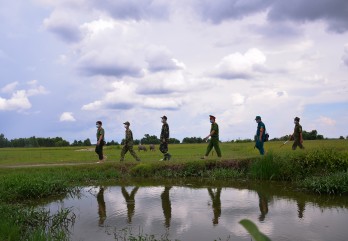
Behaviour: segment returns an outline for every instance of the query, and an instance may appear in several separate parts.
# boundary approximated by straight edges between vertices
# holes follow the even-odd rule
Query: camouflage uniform
[[[169,125],[167,123],[163,123],[160,136],[160,141],[161,141],[159,149],[164,155],[164,159],[162,160],[169,160],[171,156],[168,152],[168,148],[169,132]]]
[[[221,151],[219,145],[219,128],[217,123],[215,122],[211,124],[211,127],[210,134],[213,130],[215,134],[211,135],[211,139],[209,143],[206,151],[205,156],[208,156],[213,147],[215,147],[214,148],[216,152],[218,157],[221,157]]]
[[[301,142],[300,139],[300,135],[302,132],[302,126],[298,123],[296,123],[294,129],[294,135],[293,133],[294,138],[294,142],[291,149],[296,150],[297,146],[298,146],[302,149],[304,149],[304,147]]]
[[[133,138],[132,131],[129,129],[128,128],[125,132],[125,143],[122,149],[121,153],[121,157],[120,161],[124,161],[124,157],[127,152],[129,151],[132,156],[137,160],[135,161],[140,161],[139,157],[138,157],[133,149]]]

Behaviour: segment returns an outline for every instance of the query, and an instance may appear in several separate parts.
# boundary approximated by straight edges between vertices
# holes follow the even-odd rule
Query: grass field
[[[47,148],[0,148],[0,168],[6,166],[38,164],[56,164],[79,163],[93,163],[97,161],[97,156],[93,147],[69,147]],[[304,143],[306,150],[297,149],[294,153],[291,149],[292,142],[288,142],[284,147],[280,147],[283,142],[269,142],[265,143],[265,148],[266,152],[270,152],[276,155],[292,155],[301,152],[309,152],[313,150],[324,149],[331,149],[341,153],[348,153],[348,140],[321,140],[319,141],[307,141]],[[221,143],[222,160],[233,160],[250,159],[259,157],[258,149],[254,149],[254,143]],[[172,162],[184,162],[198,160],[204,155],[207,146],[206,142],[205,144],[175,144],[169,146],[169,150],[172,155]],[[138,152],[137,145],[133,147],[143,162],[150,162],[157,161],[163,157],[156,145],[156,151]],[[104,154],[107,155],[107,162],[118,162],[120,157],[121,146],[109,146],[104,148]],[[135,161],[131,155],[127,152],[126,157],[126,162],[133,162]],[[213,160],[217,158],[216,153],[210,154],[209,159]]]
[[[97,157],[93,147],[43,148],[6,148],[0,149],[0,212],[2,216],[0,223],[0,241],[5,240],[68,240],[67,229],[74,221],[74,214],[66,209],[57,214],[53,215],[44,210],[37,210],[24,205],[29,201],[63,195],[75,191],[77,186],[90,185],[107,181],[119,182],[130,181],[135,177],[142,177],[143,182],[154,178],[163,183],[170,180],[178,180],[189,177],[205,178],[213,182],[219,179],[223,181],[246,179],[250,181],[269,180],[288,181],[306,191],[339,195],[348,194],[348,140],[322,140],[318,141],[308,141],[304,143],[306,150],[291,151],[291,142],[280,148],[281,142],[265,142],[266,155],[261,157],[254,148],[254,143],[221,143],[223,158],[219,161],[215,153],[206,160],[199,159],[203,155],[208,144],[184,144],[170,145],[169,149],[173,157],[171,161],[165,162],[158,161],[163,155],[157,150],[153,152],[137,152],[142,161],[137,163],[131,155],[127,153],[125,162],[119,163],[121,146],[105,147],[105,153],[108,157],[105,164],[96,164]]]

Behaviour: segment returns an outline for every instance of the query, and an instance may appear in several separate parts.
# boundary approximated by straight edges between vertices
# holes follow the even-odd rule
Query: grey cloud
[[[133,103],[127,103],[120,102],[116,103],[109,103],[105,106],[110,109],[125,110],[131,109],[133,108],[135,104]]]
[[[306,1],[300,0],[287,1],[275,0],[218,0],[214,1],[206,0],[201,1],[195,0],[192,5],[194,9],[202,19],[218,24],[226,20],[238,20],[256,13],[268,11],[268,20],[276,25],[280,22],[293,21],[301,23],[308,21],[324,20],[328,25],[328,30],[339,33],[347,32],[348,28],[348,0],[308,0]]]
[[[348,44],[346,44],[344,53],[342,57],[342,60],[344,64],[348,67]]]
[[[102,1],[98,1],[94,0],[92,4],[97,9],[103,10],[113,17],[117,19],[133,19],[138,20],[147,19],[166,19],[169,14],[169,5],[167,1],[155,0],[145,0],[141,1],[135,0],[120,0],[116,1],[112,0]]]
[[[142,75],[142,70],[137,67],[131,66],[121,66],[116,64],[114,65],[109,64],[107,65],[95,65],[91,64],[87,64],[79,67],[79,70],[84,74],[90,76],[102,75],[107,76],[123,77],[126,76],[137,77],[141,77]]]
[[[225,20],[234,19],[241,19],[249,15],[262,11],[266,10],[273,1],[274,0],[218,0],[214,1],[208,0],[199,0],[194,2],[193,7],[204,20],[208,20],[215,24],[219,24]]]
[[[289,20],[299,22],[322,20],[326,20],[329,30],[339,33],[342,33],[348,30],[348,1],[344,0],[309,0],[305,1],[301,0],[294,0],[290,2],[288,1],[275,1],[270,10],[268,15],[268,19],[273,22]]]
[[[267,36],[268,39],[272,39],[274,38],[278,40],[281,38],[282,39],[288,39],[286,38],[301,36],[302,32],[298,27],[299,26],[293,26],[287,23],[276,23],[274,24],[270,23],[272,24],[262,25],[263,26],[257,25],[250,25],[249,27],[252,31],[260,34],[264,36]]]
[[[148,63],[148,70],[152,72],[169,71],[181,69],[180,68],[174,61],[170,56],[164,53],[158,53],[158,54],[150,56],[149,55],[146,59]]]
[[[155,88],[148,85],[141,85],[143,86],[139,86],[137,90],[137,94],[146,95],[164,95],[173,93],[174,91],[169,89],[158,87],[160,88]]]
[[[77,42],[81,40],[83,36],[78,27],[65,25],[59,25],[55,26],[52,26],[47,29],[55,34],[64,41],[69,42]]]

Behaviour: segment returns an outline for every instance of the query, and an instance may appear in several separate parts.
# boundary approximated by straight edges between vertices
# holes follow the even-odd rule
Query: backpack
[[[270,141],[269,140],[269,135],[266,131],[264,138],[264,142]]]

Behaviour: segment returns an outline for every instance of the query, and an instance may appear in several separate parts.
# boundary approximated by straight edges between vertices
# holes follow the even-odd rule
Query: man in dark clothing
[[[259,151],[261,155],[264,155],[264,143],[266,135],[266,129],[265,124],[261,121],[261,117],[260,116],[256,116],[255,120],[258,124],[256,133],[255,140],[256,141],[255,146]]]
[[[293,137],[294,141],[294,142],[292,146],[292,150],[296,150],[297,146],[298,146],[302,149],[304,149],[304,146],[302,145],[303,141],[302,132],[302,126],[298,123],[300,122],[300,118],[299,117],[295,117],[294,120],[295,128],[294,126],[294,131],[291,137],[291,140]]]
[[[168,154],[168,150],[169,132],[169,126],[167,122],[167,118],[168,117],[164,116],[162,118],[161,116],[162,126],[160,137],[160,148],[159,146],[160,151],[164,154],[164,158],[159,161],[171,160],[171,156],[169,152]]]

